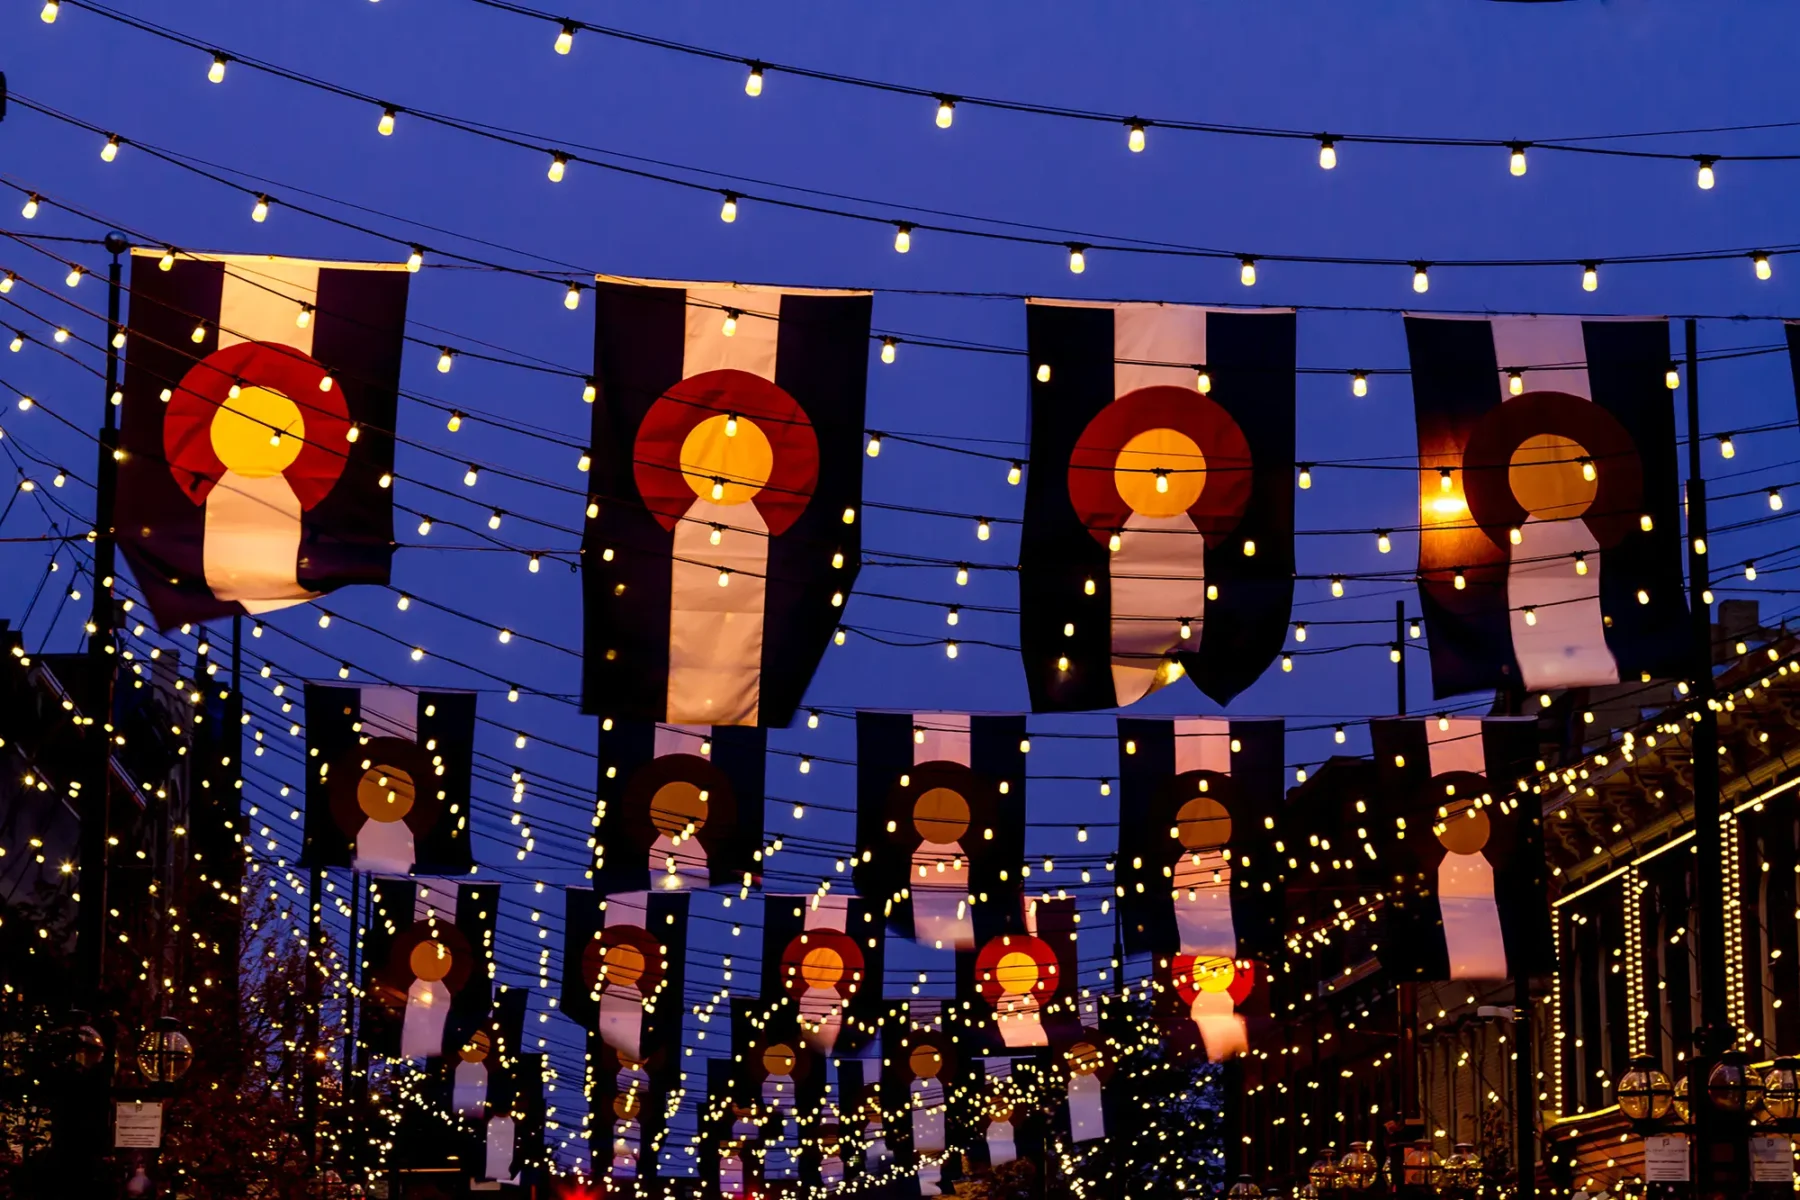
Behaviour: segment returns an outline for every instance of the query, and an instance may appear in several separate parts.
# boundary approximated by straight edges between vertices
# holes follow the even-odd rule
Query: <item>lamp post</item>
[[[1621,1113],[1641,1132],[1662,1122],[1676,1101],[1676,1091],[1653,1057],[1638,1056],[1631,1059],[1627,1071],[1619,1079],[1615,1093]]]
[[[1788,1131],[1793,1127],[1796,1118],[1800,1118],[1800,1060],[1790,1056],[1780,1056],[1774,1060],[1763,1078],[1763,1113],[1766,1120],[1779,1130]]]
[[[1707,1099],[1713,1111],[1729,1120],[1743,1121],[1753,1116],[1762,1102],[1764,1085],[1762,1077],[1749,1062],[1747,1054],[1740,1050],[1728,1050],[1713,1066],[1707,1078]]]
[[[141,1033],[136,1048],[136,1067],[150,1084],[163,1088],[172,1087],[187,1071],[193,1062],[193,1048],[184,1028],[174,1017],[163,1016]]]
[[[1337,1164],[1338,1180],[1344,1192],[1358,1194],[1366,1192],[1373,1188],[1379,1177],[1379,1159],[1370,1151],[1368,1142],[1358,1141],[1351,1143],[1348,1151]]]

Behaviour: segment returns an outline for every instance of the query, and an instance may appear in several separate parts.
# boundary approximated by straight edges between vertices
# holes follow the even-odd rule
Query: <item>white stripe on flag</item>
[[[1465,771],[1480,775],[1485,775],[1485,758],[1481,720],[1474,718],[1453,718],[1448,721],[1448,729],[1440,729],[1440,722],[1434,718],[1427,722],[1430,773],[1435,776],[1455,771]]]
[[[1179,775],[1198,770],[1207,770],[1222,774],[1231,773],[1229,721],[1216,718],[1181,718],[1173,721],[1175,773]]]
[[[312,352],[314,321],[301,328],[296,321],[304,305],[316,305],[320,270],[317,262],[281,258],[253,259],[226,259],[221,291],[218,340],[219,349],[249,341],[287,345],[310,356]]]
[[[915,713],[914,718],[914,765],[937,761],[949,762],[969,767],[972,761],[970,716],[966,714],[948,713]]]
[[[1502,402],[1512,398],[1508,371],[1516,369],[1522,371],[1524,391],[1555,391],[1592,399],[1582,321],[1578,318],[1561,317],[1506,316],[1490,319],[1499,371],[1498,383]]]
[[[391,737],[409,740],[417,740],[418,693],[410,689],[395,687],[365,687],[360,689],[359,704],[364,734],[368,736]]]
[[[687,289],[686,298],[683,378],[691,377],[709,371],[725,369],[741,370],[773,382],[775,378],[781,292],[745,289]],[[723,331],[730,312],[737,313],[732,334],[728,337]]]
[[[1114,307],[1114,393],[1116,399],[1142,387],[1161,385],[1195,388],[1196,366],[1206,363],[1206,309],[1183,305],[1133,303]]]

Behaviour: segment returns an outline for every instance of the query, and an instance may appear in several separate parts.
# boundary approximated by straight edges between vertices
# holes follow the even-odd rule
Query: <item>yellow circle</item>
[[[807,950],[800,964],[800,975],[809,988],[834,988],[844,977],[844,965],[842,957],[834,948],[821,946]]]
[[[1582,460],[1589,457],[1587,450],[1575,441],[1555,434],[1537,434],[1525,440],[1512,454],[1509,469],[1509,484],[1520,505],[1539,520],[1560,520],[1580,517],[1592,504],[1597,494],[1597,481],[1586,479]]]
[[[412,810],[416,797],[415,783],[407,771],[382,764],[375,764],[364,771],[357,784],[356,797],[358,805],[362,812],[373,820],[382,823],[392,823],[402,821]]]
[[[937,1048],[930,1045],[922,1045],[913,1049],[909,1056],[909,1065],[915,1077],[924,1079],[935,1078],[942,1070],[942,1058]]]
[[[762,1064],[768,1075],[781,1076],[788,1076],[792,1074],[798,1058],[793,1049],[785,1044],[778,1043],[765,1049],[762,1055]]]
[[[409,966],[416,977],[427,982],[435,982],[443,979],[453,967],[453,956],[448,946],[435,940],[427,940],[415,946],[409,956]]]
[[[996,965],[994,973],[995,979],[1005,993],[1013,995],[1027,994],[1037,987],[1040,979],[1040,968],[1034,957],[1021,951],[1014,950],[1004,954]]]
[[[1083,1041],[1074,1044],[1067,1053],[1070,1069],[1078,1075],[1091,1075],[1100,1069],[1105,1061],[1100,1050],[1090,1043]]]
[[[490,1050],[490,1040],[486,1030],[478,1030],[472,1036],[459,1050],[459,1056],[463,1062],[478,1063],[486,1059]]]
[[[304,418],[298,406],[279,391],[249,385],[241,388],[238,396],[221,404],[210,425],[210,440],[214,452],[230,471],[247,478],[267,478],[280,473],[295,461],[302,448],[305,431]]]
[[[649,814],[655,828],[662,834],[672,837],[686,832],[690,824],[697,830],[705,825],[708,811],[708,802],[699,788],[690,782],[678,780],[662,785],[652,796],[649,806]]]
[[[615,1096],[613,1102],[613,1110],[616,1117],[627,1120],[634,1120],[637,1116],[642,1104],[637,1089],[633,1088]]]
[[[750,500],[767,484],[773,468],[773,455],[768,436],[749,418],[715,415],[697,424],[684,439],[680,455],[680,467],[686,481],[698,497],[723,505],[736,505]],[[727,427],[735,423],[735,434],[727,434]]]
[[[624,987],[637,986],[645,973],[646,962],[644,956],[636,947],[621,942],[607,947],[603,957],[603,973],[601,977],[604,983]]]
[[[1166,518],[1185,512],[1197,501],[1204,487],[1206,463],[1199,446],[1188,436],[1174,429],[1159,427],[1144,431],[1132,437],[1119,452],[1115,461],[1114,482],[1119,495],[1134,512],[1149,517]]]
[[[1444,831],[1438,835],[1440,843],[1453,854],[1477,854],[1486,846],[1491,831],[1489,819],[1484,808],[1476,808],[1471,801],[1460,801],[1447,807],[1447,815],[1441,823]]]
[[[934,787],[925,791],[914,801],[913,822],[916,830],[926,841],[941,845],[953,843],[969,829],[970,806],[962,795],[948,788]]]
[[[1211,797],[1201,796],[1189,800],[1179,808],[1176,819],[1177,837],[1186,850],[1221,849],[1228,844],[1232,830],[1231,818],[1223,805]]]
[[[1235,979],[1236,967],[1230,958],[1218,956],[1202,956],[1195,959],[1191,969],[1192,979],[1202,992],[1218,993],[1226,991]]]

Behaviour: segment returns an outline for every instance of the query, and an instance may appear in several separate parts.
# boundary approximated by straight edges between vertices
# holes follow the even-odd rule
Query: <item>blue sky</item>
[[[742,69],[582,35],[567,58],[550,51],[555,28],[457,0],[240,4],[197,0],[161,17],[201,39],[411,106],[533,131],[547,145],[585,144],[733,178],[852,193],[878,213],[919,206],[1110,234],[1283,253],[1421,258],[1597,258],[1787,242],[1796,164],[1725,164],[1712,192],[1697,189],[1691,164],[1532,153],[1525,178],[1509,176],[1504,151],[1343,145],[1336,171],[1320,171],[1314,145],[1151,130],[1145,153],[1128,154],[1121,127],[962,108],[948,132],[934,127],[932,103],[770,74],[759,99],[744,96]],[[377,110],[232,66],[222,86],[206,82],[207,59],[67,6],[52,28],[23,2],[0,14],[0,62],[14,90],[102,127],[268,180],[248,186],[299,202],[302,188],[365,210],[305,202],[432,246],[464,233],[595,271],[653,277],[875,288],[878,329],[1022,347],[1025,294],[1211,302],[1640,314],[1792,314],[1800,261],[1757,283],[1747,261],[1602,269],[1600,290],[1584,294],[1576,268],[1434,271],[1429,297],[1414,298],[1406,269],[1265,264],[1252,291],[1238,285],[1236,263],[1095,254],[1075,278],[1058,251],[919,235],[903,258],[882,228],[746,204],[734,225],[718,221],[718,199],[574,165],[560,186],[545,181],[546,158],[401,118],[394,137],[376,135]],[[1763,50],[1794,42],[1800,14],[1777,4],[1503,3],[1090,6],[1057,2],[861,6],[668,3],[626,12],[574,0],[569,14],[736,53],[930,87],[1129,113],[1333,131],[1534,139],[1779,121],[1792,116],[1790,90]],[[332,597],[327,608],[394,633],[399,643],[293,609],[260,644],[282,677],[333,676],[340,658],[397,683],[495,688],[445,656],[553,697],[578,691],[579,577],[557,564],[528,574],[523,549],[572,549],[571,535],[514,520],[503,533],[521,553],[398,552],[394,586],[475,615],[478,626],[373,589]],[[202,250],[392,259],[396,247],[278,207],[257,226],[246,198],[129,149],[103,165],[99,139],[16,107],[0,129],[0,174],[158,239]],[[543,943],[557,960],[561,900],[529,883],[579,881],[592,772],[593,721],[544,694],[508,703],[502,689],[482,695],[484,750],[527,773],[524,804],[491,781],[477,810],[481,857],[510,871],[502,979],[530,982]],[[892,367],[870,360],[870,428],[1014,442],[1025,435],[1026,374],[1020,359],[904,346]],[[1017,710],[1026,696],[1015,654],[969,645],[958,657],[858,640],[829,652],[808,699],[822,708]],[[415,279],[409,317],[458,346],[480,340],[579,372],[591,364],[592,308],[566,313],[559,286],[477,271],[428,270]],[[1034,719],[1033,772],[1090,777],[1033,782],[1029,853],[1063,855],[1053,880],[1111,845],[1096,781],[1117,771],[1109,716]],[[1392,669],[1381,646],[1303,660],[1291,676],[1273,670],[1230,709],[1323,728],[1290,736],[1289,763],[1315,763],[1331,752],[1331,721],[1390,712]],[[1800,479],[1789,366],[1779,353],[1707,366],[1703,431],[1790,425],[1734,441],[1728,492]],[[1411,460],[1413,431],[1405,376],[1378,376],[1360,400],[1343,374],[1300,377],[1298,459]],[[589,412],[571,380],[463,359],[446,377],[414,346],[402,386],[468,412],[498,412],[585,442]],[[1015,517],[1024,499],[1000,467],[893,442],[865,466],[865,499]],[[465,504],[432,498],[407,480],[458,487],[462,466],[403,448],[397,503],[479,525],[491,506],[576,528],[579,498],[487,476]],[[1408,525],[1414,475],[1322,470],[1296,503],[1300,528]],[[852,769],[777,756],[768,770],[772,797],[814,805],[797,826],[788,803],[769,803],[769,830],[848,847]],[[580,487],[573,454],[472,422],[452,436],[435,410],[402,402],[402,433],[468,458]],[[1390,313],[1307,311],[1298,322],[1302,366],[1403,368],[1402,323]],[[870,510],[864,546],[1007,565],[1015,560],[1016,526],[977,543],[971,523]],[[98,422],[99,385],[36,347],[0,359],[0,377],[73,420]],[[1015,605],[1013,577],[986,571],[958,589],[947,570],[863,570],[863,586],[947,603]],[[1407,568],[1417,544],[1403,533],[1383,558],[1368,537],[1300,538],[1302,573]],[[8,409],[6,443],[91,479],[92,447],[50,420]],[[1354,583],[1346,600],[1302,582],[1295,617],[1386,619],[1410,587]],[[940,638],[942,610],[852,597],[847,622]],[[718,896],[697,901],[696,945],[740,955],[736,981],[755,980],[753,925],[732,940]],[[0,613],[20,614],[50,555],[43,544],[6,547]],[[1680,153],[1788,152],[1792,130],[1664,138]],[[776,749],[851,759],[852,722],[828,715],[819,727],[774,733]],[[1782,340],[1774,322],[1706,320],[1702,348],[1767,346]],[[1719,562],[1775,553],[1791,540],[1782,524],[1714,538]],[[31,648],[73,649],[82,618],[41,604],[26,632]],[[538,999],[531,1026],[553,1043],[567,1088],[580,1061],[573,1028]],[[58,288],[63,267],[1,242],[0,265]],[[964,613],[958,636],[1017,644],[1011,615]],[[796,842],[781,862],[795,892],[833,869]],[[1218,711],[1183,684],[1138,707],[1167,714]],[[51,204],[29,230],[91,236],[104,230]],[[273,748],[253,765],[252,795],[298,775]],[[18,503],[0,536],[39,534],[53,505]],[[1760,492],[1722,504],[1713,524],[1767,514]],[[1787,609],[1782,575],[1763,572],[1764,616]],[[690,992],[704,996],[722,983],[716,963],[690,969]],[[1308,647],[1389,635],[1315,629]],[[265,691],[258,726],[293,746]],[[92,494],[74,479],[53,497],[86,513]],[[1430,693],[1422,654],[1409,677],[1416,706]],[[29,306],[60,324],[79,317],[36,295]],[[559,646],[496,642],[501,625]],[[291,848],[298,826],[283,814],[271,836]],[[524,861],[514,807],[538,837]],[[95,308],[104,298],[92,280],[71,298]],[[1104,958],[1097,917],[1083,959]],[[1079,848],[1069,822],[1096,826]]]

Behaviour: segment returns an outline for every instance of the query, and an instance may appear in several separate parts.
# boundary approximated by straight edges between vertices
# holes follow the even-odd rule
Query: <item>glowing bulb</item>
[[[1415,263],[1412,287],[1415,293],[1423,294],[1429,290],[1428,265],[1423,263]]]
[[[22,334],[15,331],[15,333],[9,345],[10,351],[14,353],[20,352],[24,345],[24,339]]]
[[[1212,388],[1212,382],[1209,371],[1204,367],[1196,367],[1196,389],[1201,394],[1209,394]]]
[[[1240,274],[1240,280],[1243,286],[1249,287],[1255,285],[1257,277],[1255,259],[1245,256],[1241,261]]]
[[[738,211],[738,197],[734,194],[726,191],[720,213],[720,219],[725,223],[733,223],[737,219]]]
[[[883,364],[891,364],[895,361],[897,354],[897,339],[890,337],[883,337],[880,358]]]
[[[110,135],[103,145],[100,155],[104,163],[112,163],[116,158],[121,144],[117,135]]]
[[[739,314],[736,310],[727,309],[725,313],[721,327],[721,334],[726,337],[731,337],[735,335]]]
[[[1581,461],[1582,474],[1585,481],[1592,482],[1596,480],[1597,476],[1597,469],[1591,458],[1583,458]]]
[[[24,219],[34,219],[40,209],[40,200],[36,193],[30,193],[21,210],[21,214]]]
[[[303,304],[300,308],[295,321],[297,328],[304,329],[310,325],[314,310],[311,304]]]
[[[70,336],[69,331],[65,328],[58,327],[53,334],[53,339],[56,343],[61,344],[66,343]]]
[[[1344,594],[1344,579],[1340,576],[1333,576],[1330,581],[1330,589],[1333,597],[1341,598]]]
[[[911,247],[911,238],[912,226],[903,223],[896,226],[896,231],[894,241],[894,248],[897,253],[905,254],[909,252]]]
[[[557,35],[553,44],[555,52],[560,55],[568,55],[571,51],[576,30],[573,23],[565,22]]]
[[[947,657],[953,659],[957,657],[958,651],[958,645],[954,640],[946,642],[946,653]]]
[[[265,196],[259,195],[253,208],[252,214],[252,220],[257,223],[264,223],[268,215],[271,201]]]
[[[406,262],[406,269],[411,273],[418,273],[422,267],[424,256],[423,247],[413,246]]]
[[[591,404],[595,402],[597,398],[597,380],[590,378],[584,381],[582,397],[584,402]]]
[[[955,100],[948,97],[940,97],[935,119],[936,125],[939,129],[947,129],[951,127],[954,118]]]
[[[60,0],[47,0],[40,12],[40,17],[44,24],[54,24],[59,14]]]
[[[1645,532],[1649,532],[1653,531],[1654,525],[1653,520],[1650,514],[1646,513],[1641,515],[1640,520],[1640,529]]]
[[[1328,137],[1320,138],[1319,165],[1322,169],[1330,170],[1335,168],[1337,164],[1337,156],[1334,140]]]
[[[1680,377],[1678,369],[1672,364],[1666,371],[1665,376],[1665,385],[1668,390],[1677,390],[1680,386]]]
[[[966,586],[969,579],[969,570],[966,565],[960,564],[956,567],[955,577],[955,581],[958,586]]]
[[[730,572],[726,569],[721,569],[718,578],[718,586],[723,587],[728,586],[730,581]]]
[[[476,485],[479,477],[479,469],[471,463],[468,467],[463,478],[465,486],[472,487]]]
[[[1454,574],[1453,583],[1454,589],[1460,591],[1466,589],[1466,578],[1463,572],[1459,569]]]
[[[1179,626],[1179,632],[1181,640],[1191,640],[1192,636],[1192,627],[1190,621],[1184,619]]]
[[[1783,499],[1780,493],[1777,489],[1771,488],[1768,493],[1768,505],[1771,510],[1779,511],[1783,506]]]
[[[1575,570],[1577,574],[1585,576],[1589,570],[1585,555],[1578,552],[1575,556]]]
[[[1715,159],[1702,157],[1698,160],[1699,164],[1696,181],[1698,187],[1702,190],[1711,190],[1715,185],[1716,181],[1714,169]]]
[[[723,527],[716,524],[712,524],[709,534],[709,543],[715,546],[720,545],[722,541]]]
[[[1757,578],[1757,574],[1754,561],[1746,562],[1745,571],[1745,576],[1747,581],[1753,581]]]
[[[1397,664],[1401,661],[1402,654],[1400,646],[1397,644],[1390,645],[1390,661]]]
[[[1158,493],[1167,493],[1169,486],[1168,482],[1167,471],[1161,468],[1154,469],[1155,489]]]
[[[496,530],[500,528],[502,521],[503,515],[502,511],[498,509],[493,509],[487,522],[489,530]]]
[[[739,429],[739,423],[737,413],[728,413],[725,425],[725,432],[727,437],[735,437]]]
[[[579,284],[570,282],[567,286],[563,303],[566,310],[573,311],[579,308],[581,300],[581,292]]]
[[[1596,291],[1598,286],[1598,280],[1597,263],[1589,262],[1583,264],[1581,284],[1583,290],[1590,292]]]
[[[990,524],[986,518],[982,518],[978,520],[977,531],[977,539],[984,541],[989,540],[991,533]]]
[[[1525,143],[1514,143],[1509,147],[1510,151],[1509,170],[1514,177],[1520,177],[1525,175],[1527,171],[1526,148]]]
[[[1524,389],[1523,373],[1516,369],[1507,371],[1509,393],[1514,396],[1521,395]]]
[[[591,456],[588,450],[583,450],[578,457],[577,468],[580,473],[587,473],[591,467]]]
[[[724,493],[724,482],[722,479],[714,478],[710,491],[710,498],[715,501],[723,499]]]
[[[1007,481],[1009,485],[1016,485],[1020,483],[1022,476],[1022,466],[1019,462],[1014,462],[1009,465],[1007,476]]]
[[[1509,529],[1509,540],[1512,545],[1518,545],[1522,544],[1522,530],[1519,526],[1514,526]]]
[[[1110,551],[1116,553],[1120,551],[1122,544],[1121,534],[1115,530],[1110,536],[1108,545]]]
[[[1772,268],[1767,254],[1758,252],[1752,255],[1754,272],[1757,279],[1767,281],[1772,277]]]
[[[175,257],[172,250],[167,250],[159,260],[158,265],[159,271],[168,272],[172,270],[175,263]]]
[[[1378,551],[1383,554],[1391,552],[1391,542],[1387,531],[1377,531],[1376,534]]]
[[[1352,384],[1352,391],[1354,396],[1359,398],[1367,396],[1368,386],[1366,372],[1358,371],[1353,373]]]
[[[559,153],[554,155],[547,171],[548,180],[553,183],[560,183],[564,178],[566,173],[567,159],[565,155]]]
[[[378,121],[378,134],[385,137],[391,136],[395,128],[397,116],[397,110],[391,107],[386,107]]]
[[[1729,459],[1735,457],[1735,449],[1731,434],[1725,434],[1719,438],[1719,449],[1722,458]]]
[[[1035,376],[1038,383],[1049,383],[1051,376],[1051,369],[1049,363],[1041,363],[1036,367]]]
[[[1300,464],[1297,483],[1299,488],[1306,491],[1312,487],[1312,478],[1309,464]]]
[[[1134,153],[1142,152],[1146,144],[1146,135],[1144,122],[1131,120],[1128,124],[1128,149]]]
[[[750,63],[749,69],[744,88],[746,95],[753,98],[762,95],[764,72],[762,65],[757,63]]]
[[[85,269],[79,266],[75,266],[70,269],[65,279],[66,286],[73,288],[77,287],[85,273]]]
[[[424,517],[420,521],[417,527],[417,531],[420,536],[428,535],[432,526],[432,520],[428,517]],[[405,608],[404,603],[400,607]]]
[[[222,83],[225,77],[227,60],[223,54],[215,53],[208,71],[208,80],[215,84]]]
[[[881,434],[872,432],[869,437],[869,439],[866,449],[867,456],[871,458],[879,457],[881,446]]]
[[[1071,244],[1069,247],[1068,268],[1071,273],[1078,274],[1085,272],[1085,247],[1078,244]]]
[[[847,506],[843,511],[841,518],[843,523],[847,525],[854,524],[856,514],[854,507]]]
[[[207,334],[207,328],[205,322],[198,322],[190,334],[190,341],[197,344],[203,343],[206,338]]]
[[[447,374],[452,369],[454,353],[450,348],[440,348],[440,356],[437,362],[437,372]]]
[[[1334,728],[1334,741],[1338,744],[1343,744],[1346,740],[1347,735],[1344,727],[1340,725]]]

